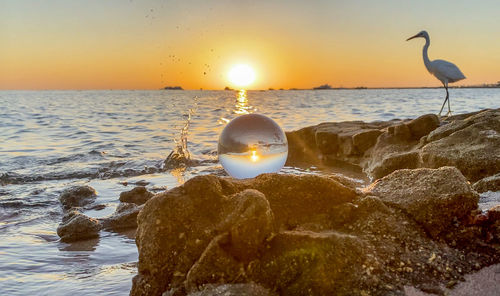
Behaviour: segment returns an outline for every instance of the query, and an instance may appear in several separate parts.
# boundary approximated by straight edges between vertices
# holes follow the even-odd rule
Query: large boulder
[[[221,278],[207,273],[210,266],[230,266],[228,262],[249,263],[262,251],[263,242],[275,230],[293,228],[300,224],[317,223],[327,220],[334,206],[354,199],[357,195],[355,189],[348,187],[334,179],[310,175],[298,176],[290,175],[264,174],[253,179],[237,181],[216,177],[211,175],[195,177],[182,186],[154,196],[144,206],[138,217],[138,228],[136,238],[139,254],[139,275],[134,278],[132,291],[133,295],[153,295],[182,286],[197,287],[198,283],[215,281]],[[188,285],[184,282],[189,271]],[[221,270],[220,275],[227,274]],[[251,187],[255,190],[244,190]]]
[[[238,285],[237,293],[246,293],[245,285],[254,283],[262,287],[261,291],[289,295],[401,295],[406,284],[428,291],[438,291],[443,284],[461,279],[466,272],[500,261],[500,254],[491,243],[496,241],[497,223],[493,210],[487,223],[472,223],[480,218],[475,210],[478,196],[456,168],[430,169],[399,170],[379,180],[366,190],[366,194],[354,188],[354,183],[331,176],[265,174],[252,179],[238,180],[210,175],[195,177],[179,187],[156,195],[147,202],[138,216],[138,228],[136,240],[139,252],[138,275],[134,277],[131,295],[179,295],[207,293],[217,287],[224,290],[227,284]]]
[[[132,189],[132,190],[120,193],[119,201],[127,203],[133,203],[138,205],[142,205],[143,204],[153,196],[154,194],[148,191],[147,190],[144,186],[138,186]]]
[[[376,181],[366,189],[366,193],[372,195],[377,196],[386,203],[399,208],[403,210],[425,228],[432,237],[436,237],[450,226],[454,220],[462,218],[469,214],[472,210],[476,209],[479,198],[478,194],[472,189],[467,181],[460,171],[453,167],[444,167],[437,169],[429,169],[425,168],[412,170],[406,169],[396,171],[389,175]]]
[[[82,207],[88,205],[94,201],[97,194],[94,188],[90,186],[86,185],[79,185],[77,186],[73,186],[64,190],[60,195],[59,199],[64,209],[67,210],[73,207]]]
[[[446,166],[455,166],[461,171],[463,175],[473,182],[500,172],[500,109],[484,111],[457,122],[453,122],[447,125],[440,127],[432,132],[427,138],[428,144],[421,148],[420,153],[422,161],[422,166],[426,167],[435,168]]]
[[[97,237],[99,236],[99,232],[101,228],[101,225],[98,220],[87,216],[75,210],[67,213],[65,215],[62,222],[57,229],[57,233],[63,242],[72,242]]]

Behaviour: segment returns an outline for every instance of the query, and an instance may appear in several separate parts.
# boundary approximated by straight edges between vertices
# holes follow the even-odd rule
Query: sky
[[[346,1],[328,0],[307,1],[187,0],[182,1],[90,0],[32,0],[0,0],[0,89],[157,89],[167,86],[181,86],[185,89],[221,89],[232,84],[226,75],[235,64],[247,64],[255,70],[256,78],[248,89],[286,88],[308,88],[327,83],[335,87],[404,87],[441,86],[440,82],[426,71],[422,59],[423,39],[405,40],[424,29],[430,33],[429,59],[443,59],[455,63],[468,78],[454,85],[471,85],[500,82],[500,0],[470,1],[459,0],[449,1],[430,0],[410,1]]]

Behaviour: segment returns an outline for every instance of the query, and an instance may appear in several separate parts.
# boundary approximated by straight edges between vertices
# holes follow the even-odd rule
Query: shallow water
[[[131,279],[136,272],[137,252],[132,233],[116,233],[103,231],[98,239],[72,244],[61,243],[55,231],[62,218],[62,210],[57,198],[64,188],[77,184],[87,184],[97,189],[98,195],[95,203],[105,207],[101,210],[89,210],[84,213],[93,217],[101,217],[111,214],[117,206],[120,192],[132,189],[135,182],[146,181],[148,189],[159,191],[176,186],[195,175],[211,173],[225,174],[216,159],[218,137],[227,122],[238,115],[257,112],[271,117],[287,131],[327,121],[361,120],[368,121],[408,118],[439,111],[444,97],[444,89],[382,89],[376,90],[274,91],[235,92],[231,91],[0,91],[0,290],[3,295],[25,295],[30,293],[38,295],[120,295],[127,294],[131,285]],[[499,107],[500,89],[450,89],[451,104],[455,114]],[[171,150],[185,142],[192,158],[200,161],[198,166],[165,170],[163,162]],[[483,198],[486,202],[498,202],[499,196],[494,194]],[[298,168],[284,167],[286,172],[301,172]]]

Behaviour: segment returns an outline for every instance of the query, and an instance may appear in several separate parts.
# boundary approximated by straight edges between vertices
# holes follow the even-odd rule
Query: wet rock
[[[59,199],[64,209],[69,209],[73,207],[81,207],[89,204],[93,202],[97,194],[96,193],[95,189],[87,185],[80,185],[78,186],[73,186],[64,190],[60,195]]]
[[[143,186],[138,186],[129,191],[124,192],[120,193],[119,201],[127,203],[133,203],[138,205],[142,205],[143,204],[153,196],[154,194],[150,192]]]
[[[164,169],[168,169],[183,168],[190,166],[196,165],[198,162],[197,160],[191,159],[191,156],[188,150],[184,147],[177,146],[169,155],[168,155],[164,162]]]
[[[269,290],[261,286],[254,283],[242,283],[238,284],[230,284],[214,285],[210,285],[204,286],[203,290],[197,292],[189,293],[188,296],[269,296],[276,295]]]
[[[438,117],[434,114],[427,114],[419,117],[410,121],[407,125],[411,134],[413,138],[417,140],[422,137],[427,135],[434,130],[439,127],[440,122]]]
[[[57,233],[63,242],[72,242],[91,238],[98,237],[101,226],[98,220],[87,216],[77,211],[71,211],[64,216],[62,222],[57,229]]]
[[[120,203],[115,212],[110,217],[101,219],[102,224],[104,229],[119,230],[128,229],[137,227],[137,216],[140,211],[143,207],[143,205],[139,206],[133,203]]]
[[[500,173],[493,176],[487,177],[480,180],[473,184],[473,189],[480,193],[486,192],[489,191],[500,191]]]
[[[367,188],[367,194],[378,196],[384,202],[403,210],[424,227],[432,237],[436,237],[452,224],[453,220],[457,218],[459,219],[469,214],[472,210],[476,209],[479,198],[478,194],[474,192],[462,174],[455,167],[443,167],[439,169],[416,169],[412,170],[406,169],[396,171],[389,175],[376,181]]]
[[[421,148],[420,153],[423,166],[432,168],[436,168],[444,166],[455,166],[471,181],[476,181],[488,176],[494,175],[500,171],[500,132],[500,109],[488,110],[469,117],[460,122],[450,123],[450,127],[444,126],[440,127],[431,133],[427,138],[428,144]]]

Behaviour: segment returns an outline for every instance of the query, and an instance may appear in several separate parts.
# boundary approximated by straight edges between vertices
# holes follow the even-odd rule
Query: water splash
[[[164,169],[166,170],[179,168],[191,166],[196,164],[197,162],[191,158],[191,154],[188,148],[188,141],[189,129],[193,115],[195,115],[197,110],[198,104],[198,99],[196,96],[194,99],[194,107],[188,109],[188,111],[185,115],[186,119],[182,128],[180,132],[179,138],[174,138],[175,147],[169,154],[164,162]]]

